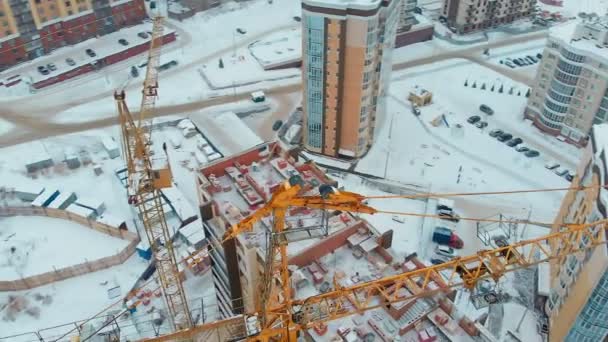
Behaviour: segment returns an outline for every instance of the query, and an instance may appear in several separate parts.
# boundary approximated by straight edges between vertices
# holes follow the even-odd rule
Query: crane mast
[[[172,180],[171,171],[165,145],[163,144],[164,155],[153,158],[150,148],[152,144],[151,137],[151,126],[145,121],[154,108],[155,103],[158,92],[158,69],[163,36],[163,18],[159,16],[154,18],[146,75],[144,83],[140,113],[136,123],[126,104],[124,91],[118,92],[114,95],[117,105],[122,132],[122,142],[128,173],[128,181],[127,188],[130,204],[136,206],[152,250],[159,281],[167,306],[169,320],[175,330],[186,329],[192,327],[192,321],[178,269],[172,241],[162,206],[161,195],[161,188],[172,187]]]

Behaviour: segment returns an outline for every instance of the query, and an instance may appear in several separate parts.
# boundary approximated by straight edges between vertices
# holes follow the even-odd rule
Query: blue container
[[[152,252],[150,247],[146,247],[139,245],[135,248],[137,252],[140,257],[146,260],[150,260],[152,255]]]

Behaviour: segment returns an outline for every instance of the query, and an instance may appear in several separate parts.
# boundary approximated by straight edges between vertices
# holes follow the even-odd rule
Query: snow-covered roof
[[[579,20],[573,20],[560,25],[556,25],[550,29],[551,39],[560,40],[571,48],[577,49],[580,53],[590,53],[602,58],[608,58],[608,46],[604,46],[606,37],[606,32],[608,28],[602,26],[600,35],[603,37],[602,41],[592,37],[590,32],[596,32],[597,34],[598,29],[588,28],[589,23],[584,23]]]
[[[181,228],[180,228],[179,232],[187,239],[190,244],[194,245],[205,239],[205,235],[203,231],[201,219],[199,217],[198,219]]]
[[[111,215],[107,214],[103,214],[103,215],[97,218],[97,221],[116,228],[120,227],[126,221],[123,219],[121,219]]]
[[[196,212],[193,207],[188,201],[183,194],[178,188],[174,187],[162,189],[162,193],[173,209],[182,222],[183,221],[193,217],[197,216]]]
[[[15,191],[20,193],[31,194],[35,194],[39,195],[40,194],[44,191],[45,187],[41,185],[34,183],[23,183],[19,182],[21,183],[16,184],[14,188]]]
[[[33,164],[51,159],[52,159],[41,141],[35,141],[30,143],[28,147],[28,151],[26,157],[26,164]]]
[[[303,0],[302,3],[308,5],[318,7],[324,7],[344,10],[348,9],[371,10],[378,8],[382,2],[381,0]]]
[[[197,126],[204,134],[207,138],[224,156],[237,154],[263,143],[263,140],[259,137],[233,112],[222,112],[193,118]]]
[[[82,196],[84,197],[79,197],[77,201],[76,201],[78,205],[89,208],[95,210],[99,209],[100,207],[104,206],[104,201],[100,198],[96,197]]]
[[[539,295],[548,296],[550,292],[551,288],[550,263],[546,262],[538,264],[538,286],[537,290]]]
[[[302,55],[301,30],[298,28],[290,28],[292,29],[276,32],[262,39],[251,44],[248,48],[252,54],[262,66],[266,68],[294,62],[300,60]]]
[[[93,210],[78,205],[74,203],[70,204],[65,210],[71,213],[87,218],[94,214]]]
[[[73,196],[76,195],[73,193],[75,192],[62,190],[57,198],[56,198],[47,206],[50,208],[58,209]]]

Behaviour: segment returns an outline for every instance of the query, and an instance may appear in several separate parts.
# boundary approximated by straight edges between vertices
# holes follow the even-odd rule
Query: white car
[[[455,256],[455,252],[453,248],[447,246],[441,245],[437,245],[435,248],[435,253],[439,255],[447,257],[452,258]]]
[[[554,161],[551,161],[546,164],[545,163],[545,168],[549,170],[552,170],[557,168],[561,165],[560,164]]]
[[[563,176],[569,173],[569,170],[568,170],[564,168],[558,168],[554,170],[554,173],[559,176]]]

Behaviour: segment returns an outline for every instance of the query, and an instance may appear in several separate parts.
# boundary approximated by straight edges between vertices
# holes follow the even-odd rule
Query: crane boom
[[[144,83],[139,119],[136,124],[126,104],[124,91],[115,94],[122,132],[122,144],[127,166],[129,203],[136,206],[153,253],[157,272],[163,294],[166,301],[169,319],[174,329],[178,330],[192,327],[192,322],[184,291],[179,274],[171,237],[162,206],[161,189],[171,187],[172,183],[171,171],[165,149],[165,155],[154,159],[150,150],[151,143],[150,136],[151,131],[145,120],[154,108],[158,87],[157,75],[163,36],[163,17],[154,17],[153,28],[148,58],[146,77]]]
[[[565,223],[559,232],[540,237],[502,246],[491,250],[483,250],[474,255],[459,257],[442,264],[421,268],[346,287],[334,282],[334,290],[323,294],[296,300],[285,296],[281,301],[273,300],[268,301],[265,310],[259,312],[264,315],[259,333],[248,337],[249,341],[291,340],[298,331],[309,329],[316,324],[332,320],[416,298],[430,295],[461,286],[472,290],[481,279],[491,278],[496,282],[506,273],[590,249],[608,242],[608,218],[598,221],[582,224]],[[255,223],[268,214],[273,214],[275,225],[273,232],[280,235],[281,230],[276,230],[276,224],[280,217],[283,221],[286,209],[291,206],[303,206],[309,208],[338,210],[372,214],[378,211],[364,204],[364,196],[349,192],[321,191],[321,196],[298,196],[300,186],[295,182],[290,182],[277,190],[270,201],[263,207],[228,230],[225,235],[225,239],[233,238],[241,232],[250,231]],[[165,336],[149,339],[145,341],[163,341],[174,340],[170,336],[182,338],[195,336],[201,332],[222,328],[225,323],[220,322],[213,326],[198,326]],[[264,278],[262,282],[269,282],[285,294],[290,294],[279,287],[291,285],[284,283],[282,273],[288,271],[273,261],[271,279]],[[288,241],[281,239],[274,239],[277,246],[285,246]],[[437,286],[430,286],[433,281]]]

